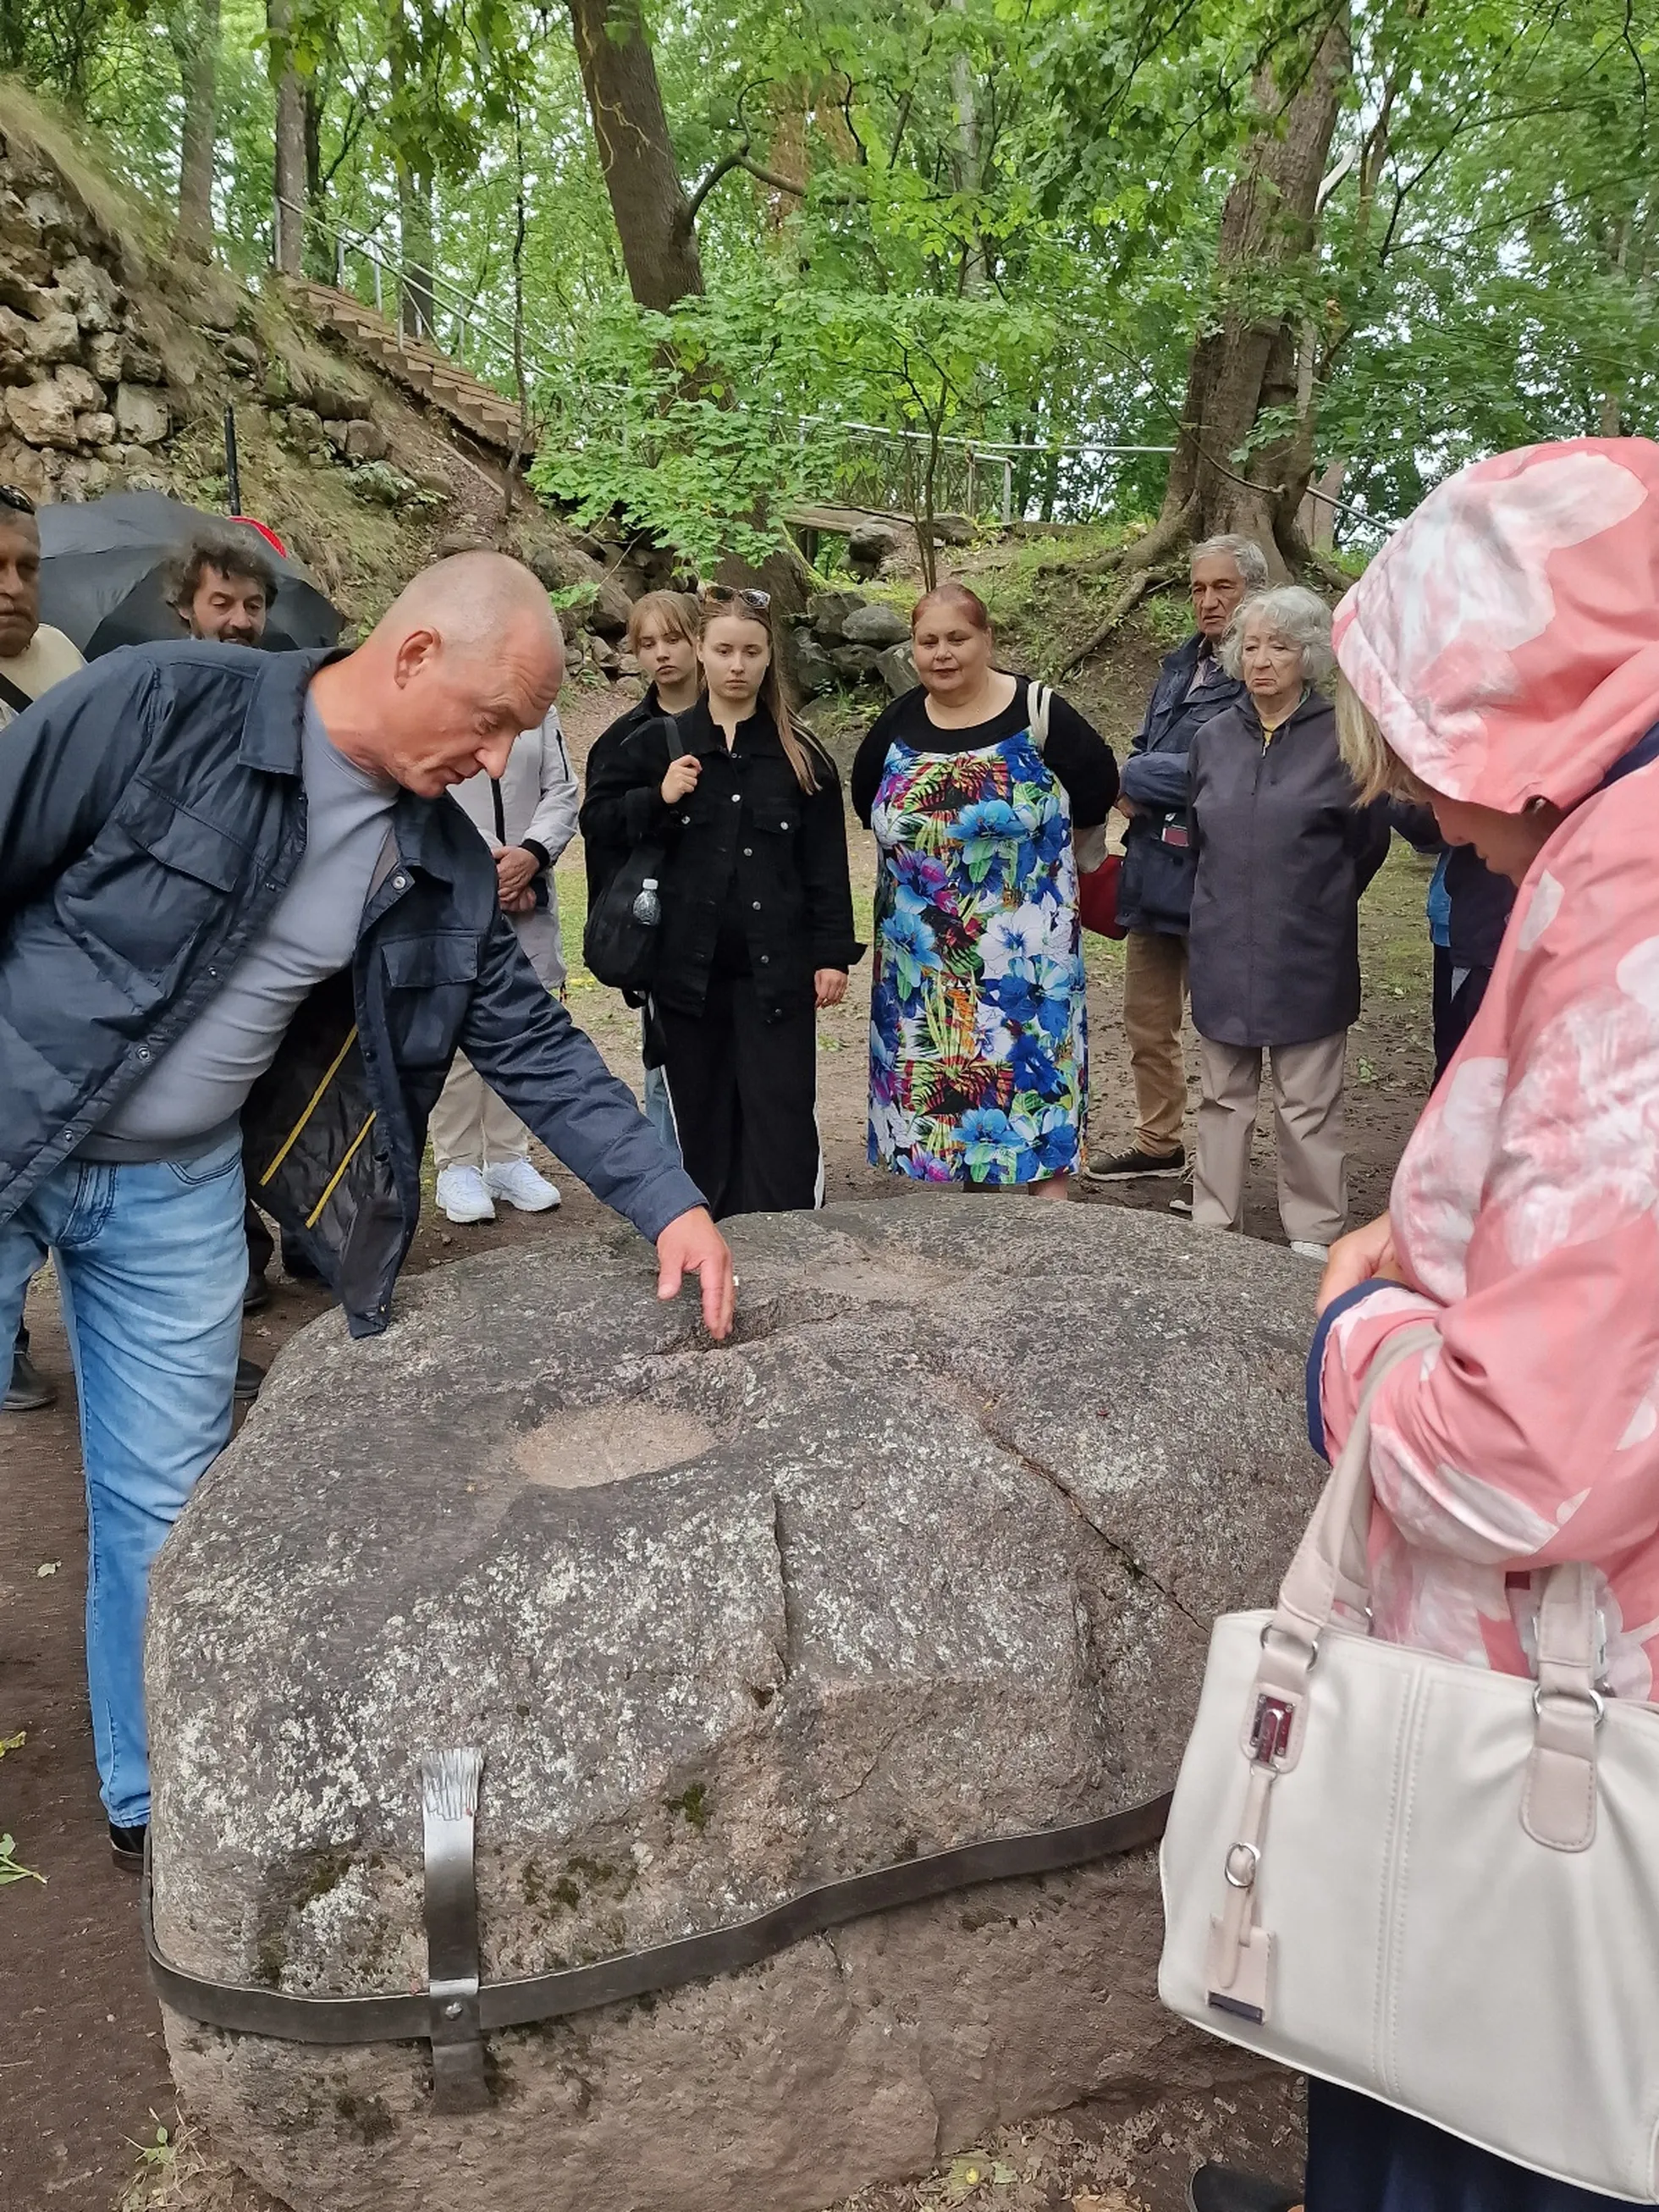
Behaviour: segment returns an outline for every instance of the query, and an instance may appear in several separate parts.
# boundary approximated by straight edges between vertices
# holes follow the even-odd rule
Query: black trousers
[[[694,1016],[658,1006],[653,1009],[664,1052],[663,1066],[686,1171],[703,1192],[716,1218],[742,1212],[812,1209],[822,1203],[823,1168],[817,1121],[816,1011],[811,1005],[770,1023],[763,1019],[750,977],[715,973],[710,979],[704,1011]]]
[[[276,1247],[267,1223],[251,1199],[245,1206],[245,1231],[251,1275],[264,1275],[275,1255]],[[284,1269],[292,1279],[319,1280],[319,1273],[297,1240],[285,1230],[281,1232],[281,1244]]]
[[[1437,945],[1433,950],[1432,1015],[1435,1060],[1434,1080],[1437,1085],[1480,1008],[1492,971],[1487,967],[1472,967],[1462,971],[1462,980],[1454,991],[1455,971],[1449,951]]]
[[[1344,2088],[1311,2079],[1308,2085],[1308,2155],[1304,2193],[1305,2212],[1613,2212],[1628,2203],[1528,2172],[1417,2119]]]

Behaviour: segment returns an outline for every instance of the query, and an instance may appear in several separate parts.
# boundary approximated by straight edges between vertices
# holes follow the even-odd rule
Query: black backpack
[[[647,842],[635,848],[614,874],[588,914],[583,936],[583,961],[599,982],[622,991],[636,1003],[648,991],[661,936],[659,898],[658,922],[643,922],[634,909],[648,878],[660,887],[666,852],[663,845]]]
[[[598,981],[623,992],[633,1004],[641,1004],[649,989],[661,935],[660,923],[642,922],[634,908],[648,878],[661,885],[666,861],[666,847],[660,840],[647,840],[631,848],[589,908],[583,935],[583,960]],[[672,724],[665,720],[656,726],[663,738],[664,773],[672,755]]]

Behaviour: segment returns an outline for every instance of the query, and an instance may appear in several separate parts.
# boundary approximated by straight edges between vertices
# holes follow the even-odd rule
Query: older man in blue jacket
[[[355,653],[276,654],[196,642],[131,649],[65,681],[15,722],[0,754],[0,1344],[10,1345],[29,1275],[52,1253],[76,1356],[89,1513],[88,1672],[94,1740],[112,1848],[123,1864],[139,1857],[149,1803],[140,1653],[149,1563],[196,1481],[228,1437],[244,1284],[243,1169],[261,1204],[301,1239],[361,1336],[386,1327],[393,1284],[416,1229],[426,1122],[457,1048],[592,1188],[658,1245],[661,1297],[696,1270],[711,1333],[730,1330],[731,1257],[693,1185],[641,1120],[630,1094],[538,981],[500,904],[490,852],[445,793],[480,769],[499,775],[516,735],[544,717],[563,676],[560,629],[534,577],[503,556],[467,554],[420,575]]]
[[[1194,633],[1162,662],[1142,725],[1123,769],[1118,807],[1129,818],[1118,898],[1118,919],[1126,930],[1123,1016],[1137,1103],[1137,1127],[1132,1146],[1089,1166],[1087,1178],[1097,1183],[1181,1174],[1185,1163],[1182,1132],[1186,1091],[1182,1032],[1187,985],[1187,939],[1194,870],[1187,817],[1188,750],[1194,729],[1243,696],[1243,685],[1223,671],[1216,650],[1240,602],[1269,581],[1265,556],[1251,539],[1230,533],[1195,545],[1189,562]]]

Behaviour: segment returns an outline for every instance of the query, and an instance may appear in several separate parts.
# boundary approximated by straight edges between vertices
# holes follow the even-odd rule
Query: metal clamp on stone
[[[456,2114],[479,2112],[489,2105],[479,1998],[481,1972],[475,1865],[476,1820],[483,1757],[475,1748],[458,1748],[427,1754],[422,1765],[424,1843],[424,1917],[428,1957],[427,2001],[432,2051],[434,2112]]]
[[[141,1890],[141,1924],[153,1985],[164,2005],[185,2017],[224,2030],[313,2045],[352,2045],[430,2038],[433,2051],[434,2112],[475,2112],[489,2106],[482,2036],[488,2032],[537,2023],[742,1971],[805,1939],[868,1916],[927,1902],[985,1882],[1045,1877],[1156,1844],[1163,1832],[1170,1800],[1166,1795],[1091,1820],[957,1846],[825,1883],[735,1923],[593,1962],[507,1982],[481,1984],[473,1839],[483,1757],[469,1748],[428,1755],[422,1762],[428,1989],[424,1994],[313,1996],[219,1981],[185,1972],[162,1954],[155,1936],[149,1867]]]

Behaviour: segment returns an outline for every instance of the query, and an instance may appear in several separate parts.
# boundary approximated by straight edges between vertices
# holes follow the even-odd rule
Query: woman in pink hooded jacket
[[[1530,1674],[1540,1569],[1589,1562],[1597,1573],[1607,1693],[1650,1701],[1659,1666],[1659,446],[1642,440],[1587,440],[1527,449],[1472,465],[1437,489],[1349,592],[1335,618],[1345,754],[1366,798],[1384,791],[1429,802],[1449,844],[1469,844],[1519,890],[1486,1000],[1404,1152],[1386,1215],[1332,1249],[1308,1389],[1314,1441],[1334,1458],[1347,1435],[1371,1361],[1398,1330],[1433,1323],[1438,1346],[1393,1369],[1373,1403],[1373,1633],[1490,1669]],[[1604,2212],[1614,2200],[1542,2179],[1346,2091],[1310,2084],[1308,2212]],[[1195,2203],[1243,2203],[1199,2176]]]

